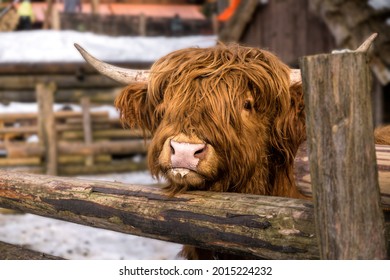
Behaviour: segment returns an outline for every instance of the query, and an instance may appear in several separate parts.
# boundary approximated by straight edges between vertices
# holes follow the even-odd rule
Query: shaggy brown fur
[[[153,135],[148,155],[149,167],[152,175],[166,177],[170,184],[167,190],[172,194],[189,189],[194,189],[282,196],[297,198],[304,198],[296,188],[293,176],[293,165],[294,157],[299,146],[306,139],[304,106],[301,85],[291,85],[289,75],[290,69],[271,53],[263,50],[235,45],[213,47],[204,49],[192,48],[176,51],[158,60],[151,69],[151,75],[148,84],[136,83],[126,87],[116,101],[123,122],[131,127],[137,126],[149,131]],[[203,143],[207,145],[207,156],[199,162],[197,172],[191,171],[187,177],[178,178],[170,173],[170,139],[181,142]],[[207,258],[235,258],[235,256],[217,255],[213,252],[187,246],[183,249],[183,255],[188,259]]]

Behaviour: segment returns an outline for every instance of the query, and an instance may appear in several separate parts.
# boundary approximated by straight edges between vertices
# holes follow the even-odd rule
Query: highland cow
[[[295,185],[293,170],[294,157],[299,146],[306,138],[304,105],[301,83],[291,78],[292,71],[273,54],[261,49],[245,47],[234,44],[203,48],[191,48],[175,51],[157,60],[149,71],[135,71],[111,66],[95,59],[78,46],[78,48],[87,61],[104,74],[127,85],[118,97],[115,103],[120,112],[121,121],[130,127],[140,127],[151,133],[152,138],[148,153],[148,165],[153,176],[166,178],[169,183],[167,190],[171,195],[186,190],[204,190],[304,198]],[[189,259],[208,258],[237,258],[185,245],[183,256]]]

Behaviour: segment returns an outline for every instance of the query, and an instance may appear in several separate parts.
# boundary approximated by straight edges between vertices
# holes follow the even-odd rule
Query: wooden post
[[[373,122],[370,93],[370,80],[366,52],[359,49],[355,52],[348,52],[329,55],[325,54],[305,57],[301,59],[302,77],[307,113],[307,126],[309,157],[313,190],[317,232],[320,250],[320,258],[325,259],[386,259],[386,251],[384,219],[380,204],[377,167],[376,163],[373,130]]]
[[[82,111],[83,117],[83,124],[84,138],[84,142],[87,146],[92,144],[93,140],[92,131],[92,126],[90,110],[90,102],[88,97],[83,97],[81,100]],[[87,155],[86,158],[85,162],[86,166],[92,166],[94,161],[94,159],[92,155]]]
[[[55,118],[53,110],[54,94],[56,87],[54,83],[44,84],[39,82],[36,87],[36,92],[39,112],[38,116],[39,138],[40,143],[44,146],[45,150],[46,172],[49,175],[57,175],[57,134],[55,126]]]
[[[143,13],[142,12],[139,16],[139,29],[138,33],[140,33],[137,35],[142,36],[146,36],[147,34],[147,18],[145,14]]]

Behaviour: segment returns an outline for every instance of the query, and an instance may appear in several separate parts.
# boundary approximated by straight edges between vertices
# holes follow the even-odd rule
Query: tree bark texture
[[[159,187],[143,186],[115,183],[9,172],[0,169],[0,207],[8,208],[105,229],[178,243],[194,245],[247,256],[272,259],[319,259],[319,254],[315,231],[313,206],[311,201],[231,193],[191,192],[170,197]],[[386,216],[387,240],[390,245],[390,215]]]
[[[60,260],[61,258],[38,252],[24,248],[21,246],[9,244],[0,241],[0,260]]]
[[[366,53],[359,52],[328,55],[320,55],[304,57],[301,61],[302,74],[306,107],[309,157],[315,209],[318,239],[320,246],[320,254],[322,259],[384,259],[386,255],[385,235],[383,214],[380,205],[380,199],[374,141],[371,103],[369,87],[369,72],[366,60]]]
[[[179,194],[174,197],[167,196],[161,188],[67,178],[0,171],[0,207],[14,209],[63,220],[106,229],[179,243],[192,245],[255,257],[275,259],[315,259],[319,257],[314,230],[314,221],[312,204],[305,200],[295,200],[279,197],[268,197],[230,193],[196,192]]]

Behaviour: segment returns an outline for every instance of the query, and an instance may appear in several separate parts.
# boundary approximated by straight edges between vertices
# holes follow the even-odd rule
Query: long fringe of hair
[[[231,45],[219,45],[209,48],[190,48],[173,52],[158,60],[151,69],[151,76],[147,85],[138,83],[127,86],[115,102],[120,111],[122,121],[131,127],[138,126],[151,132],[154,137],[149,150],[149,166],[153,175],[159,176],[158,155],[167,136],[180,133],[194,134],[214,147],[218,156],[217,160],[221,161],[218,181],[220,190],[267,194],[278,194],[285,191],[278,185],[286,183],[285,177],[293,184],[292,171],[293,158],[298,147],[305,137],[302,92],[299,86],[290,87],[289,68],[270,52],[254,48],[244,47],[235,44]],[[253,112],[249,122],[244,122],[241,114],[248,91],[253,98]],[[257,172],[264,173],[260,179],[252,179]]]

